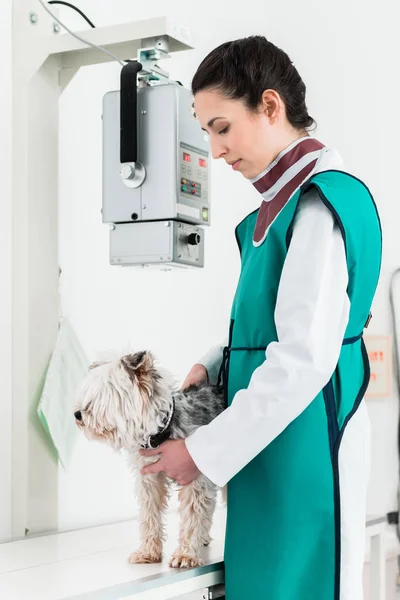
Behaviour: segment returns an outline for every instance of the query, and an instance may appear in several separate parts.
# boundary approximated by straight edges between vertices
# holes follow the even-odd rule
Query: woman
[[[163,471],[185,485],[201,472],[220,486],[228,484],[228,505],[225,555],[227,600],[362,600],[365,505],[368,475],[369,425],[363,398],[369,379],[369,367],[362,335],[368,320],[381,265],[381,230],[375,204],[365,184],[342,170],[339,155],[308,136],[307,131],[313,123],[305,105],[305,86],[289,57],[263,37],[252,37],[223,44],[209,54],[199,66],[192,83],[195,111],[203,129],[209,134],[213,157],[223,159],[252,183],[262,196],[260,208],[246,217],[235,230],[243,264],[232,309],[227,347],[214,349],[191,370],[183,386],[215,380],[220,369],[229,407],[214,421],[183,441],[168,441],[153,453],[161,453],[160,461],[143,472]]]

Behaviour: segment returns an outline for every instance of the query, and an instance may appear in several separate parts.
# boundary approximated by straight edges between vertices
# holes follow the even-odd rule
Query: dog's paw
[[[200,558],[194,554],[190,554],[177,550],[170,559],[169,566],[173,568],[189,568],[201,566],[205,563]]]
[[[130,555],[128,560],[130,564],[145,564],[160,563],[162,560],[162,552],[154,549],[151,550],[147,549],[142,549],[134,552]]]

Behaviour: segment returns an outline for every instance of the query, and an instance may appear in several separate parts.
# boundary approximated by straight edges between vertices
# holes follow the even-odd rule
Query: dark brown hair
[[[277,47],[262,36],[253,36],[224,43],[209,53],[199,66],[192,81],[192,91],[194,95],[198,92],[205,89],[217,89],[227,97],[231,99],[242,99],[249,110],[256,110],[260,104],[263,92],[267,89],[273,89],[280,95],[285,104],[287,118],[291,125],[298,129],[304,129],[312,127],[315,123],[308,113],[305,101],[306,87],[297,70],[286,53]]]

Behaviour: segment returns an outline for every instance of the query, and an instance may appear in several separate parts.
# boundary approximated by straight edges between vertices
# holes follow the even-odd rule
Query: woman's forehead
[[[202,123],[203,125],[208,123],[211,119],[224,118],[228,118],[234,114],[244,110],[244,105],[240,100],[227,98],[220,92],[216,90],[202,90],[195,95],[194,100],[194,108],[197,118],[201,118],[206,123]]]

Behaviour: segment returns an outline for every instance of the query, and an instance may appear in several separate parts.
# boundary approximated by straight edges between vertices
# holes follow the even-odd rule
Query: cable
[[[89,18],[77,7],[67,2],[59,0],[51,0],[47,2],[50,5],[61,5],[66,6],[74,10],[79,13],[92,28],[95,28],[95,26]]]
[[[123,67],[126,63],[120,59],[104,48],[92,43],[81,37],[72,31],[57,18],[48,7],[43,0],[38,0],[41,5],[56,22],[71,35],[80,41],[87,45],[97,49],[105,53],[118,62]]]

